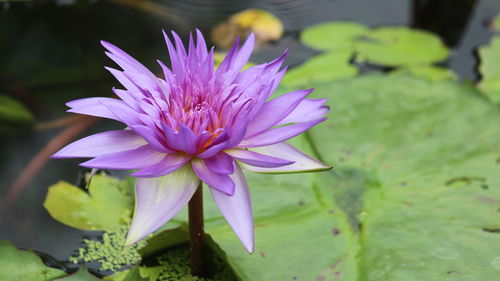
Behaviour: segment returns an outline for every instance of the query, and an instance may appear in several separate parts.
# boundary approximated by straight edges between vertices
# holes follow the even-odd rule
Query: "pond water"
[[[35,114],[39,123],[66,116],[64,103],[75,98],[109,95],[111,87],[116,84],[102,66],[113,64],[103,53],[99,40],[106,40],[116,44],[153,69],[160,69],[154,64],[157,58],[168,62],[166,49],[160,32],[161,28],[178,30],[184,35],[196,26],[206,33],[217,23],[245,8],[258,8],[268,10],[282,20],[286,31],[284,38],[276,43],[265,46],[256,52],[252,60],[258,63],[274,58],[286,48],[290,49],[287,64],[294,66],[317,52],[299,43],[297,39],[300,30],[316,23],[333,20],[347,20],[363,23],[369,26],[390,25],[411,25],[431,28],[442,36],[454,50],[447,64],[463,79],[474,81],[478,78],[476,71],[477,60],[474,51],[479,45],[487,43],[491,35],[485,25],[500,9],[500,1],[494,0],[474,1],[439,1],[447,4],[448,12],[458,16],[448,21],[436,6],[416,14],[413,9],[419,5],[423,6],[433,1],[369,0],[314,0],[207,1],[199,0],[177,1],[156,1],[165,8],[153,12],[145,7],[132,7],[124,1],[61,1],[37,3],[28,1],[0,3],[0,93],[13,96],[25,103]],[[66,259],[79,244],[82,237],[91,234],[68,227],[52,219],[42,206],[48,187],[61,179],[74,183],[81,181],[82,170],[78,166],[78,160],[51,160],[45,163],[43,168],[24,188],[17,196],[6,198],[15,180],[37,152],[53,139],[62,129],[54,128],[12,133],[1,138],[0,157],[0,239],[11,240],[17,247],[35,249],[49,254],[58,259]],[[116,123],[102,119],[80,135],[85,135],[117,127]]]

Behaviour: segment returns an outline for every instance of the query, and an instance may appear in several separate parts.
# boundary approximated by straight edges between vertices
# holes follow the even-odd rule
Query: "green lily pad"
[[[350,64],[350,60],[353,55],[352,50],[337,50],[310,58],[303,64],[288,71],[282,81],[283,85],[292,87],[295,86],[302,86],[313,85],[318,82],[332,81],[340,79],[349,78],[358,75],[358,69]]]
[[[65,182],[60,182],[50,187],[44,203],[44,206],[52,217],[60,222],[73,227],[85,230],[108,230],[112,231],[117,229],[130,221],[131,213],[133,206],[133,198],[130,193],[130,188],[129,183],[113,178],[102,175],[95,175],[92,179],[89,188],[88,193],[81,189],[75,186]]]
[[[37,255],[30,251],[20,250],[16,248],[9,242],[4,240],[5,241],[0,241],[0,280],[39,281],[48,281],[66,275],[66,272],[46,266]]]
[[[65,277],[57,279],[55,280],[68,281],[95,281],[102,280],[89,273],[86,267],[82,267],[75,273],[69,275]]]
[[[449,51],[438,36],[428,32],[412,29],[405,27],[381,27],[373,30],[364,36],[356,42],[356,50],[358,51],[360,60],[365,60],[371,63],[386,66],[397,66],[420,65],[430,64],[442,61],[448,57]]]
[[[314,280],[334,276],[344,278],[338,280],[351,280],[357,273],[355,269],[356,249],[357,245],[345,216],[336,206],[332,196],[323,196],[330,187],[318,184],[318,173],[279,175],[266,175],[246,172],[252,198],[255,229],[255,241],[256,249],[252,255],[247,252],[222,216],[206,188],[204,198],[205,218],[205,229],[213,240],[211,247],[224,259],[241,281],[252,280]],[[303,151],[312,155],[313,151],[308,142],[306,136],[302,135],[293,139],[291,143]],[[165,239],[170,235],[178,237],[176,230],[168,229],[159,235],[164,238],[150,238],[150,241]],[[187,217],[184,210],[170,223],[186,222]],[[154,248],[149,248],[147,252],[154,252]],[[158,247],[159,243],[154,244]]]
[[[497,232],[500,227],[500,186],[499,168],[500,114],[497,107],[480,98],[473,87],[448,81],[433,83],[409,76],[371,75],[319,86],[313,94],[317,97],[328,97],[334,110],[329,121],[311,130],[310,135],[325,161],[336,163],[336,175],[322,181],[324,185],[331,185],[333,189],[342,189],[342,179],[350,179],[340,195],[330,191],[337,199],[348,198],[349,186],[357,191],[352,196],[359,205],[351,210],[343,209],[359,223],[357,264],[359,280],[478,280],[495,281],[500,273],[500,253],[495,245],[500,245],[500,236]],[[355,175],[362,175],[357,181]]]
[[[169,248],[188,242],[188,227],[186,223],[179,224],[174,221],[167,222],[167,224],[157,231],[155,233],[152,237],[148,237],[145,242],[147,242],[145,246],[139,249],[139,253],[144,257],[150,256],[156,254],[160,251]]]
[[[247,172],[246,175],[249,183],[254,212],[255,234],[255,250],[253,254],[247,253],[231,229],[223,219],[210,221],[206,225],[206,229],[220,249],[221,253],[241,280],[330,280],[334,277],[340,280],[351,280],[356,276],[355,265],[356,244],[350,227],[345,216],[337,207],[332,197],[322,195],[328,193],[323,189],[330,189],[329,186],[319,185],[318,175],[325,175],[330,172],[302,174],[274,175],[255,174]],[[312,149],[309,145],[305,136],[301,136],[291,142],[307,153],[312,154]]]
[[[329,105],[333,108],[329,120],[291,142],[310,155],[316,152],[327,164],[335,164],[336,168],[330,172],[284,175],[267,175],[247,173],[254,210],[256,248],[254,254],[248,254],[219,212],[208,192],[205,192],[206,230],[213,239],[212,248],[222,256],[241,280],[382,280],[386,281],[425,280],[473,280],[496,281],[500,268],[500,255],[494,245],[500,244],[500,179],[498,175],[500,152],[500,113],[496,106],[479,97],[476,88],[449,80],[432,82],[408,75],[386,75],[378,74],[320,84],[312,96],[329,98]],[[164,243],[161,235],[147,252],[152,253]],[[171,222],[177,225],[187,220],[183,211]],[[168,225],[165,229],[176,229]]]
[[[416,77],[421,77],[426,79],[432,82],[436,82],[449,79],[456,80],[458,76],[451,70],[446,68],[429,65],[424,65],[422,66],[413,66],[405,67],[392,71],[391,74],[395,75],[406,74],[410,74]]]
[[[312,26],[307,28],[301,32],[301,41],[305,44],[311,47],[322,50],[343,49],[353,49],[353,44],[356,38],[365,34],[368,33],[368,28],[361,24],[353,22],[333,21],[335,22],[327,22]]]
[[[500,37],[494,37],[490,44],[479,48],[479,55],[481,62],[479,68],[482,78],[478,85],[479,89],[481,89],[492,101],[496,103],[500,103],[500,66],[498,63],[500,60]]]
[[[230,228],[226,225],[221,225],[217,228],[211,227],[207,229],[226,257],[228,263],[242,280],[334,280],[333,276],[342,280],[355,280],[356,275],[355,262],[356,245],[352,237],[352,233],[339,210],[335,208],[328,209],[320,207],[311,197],[304,201],[292,202],[286,207],[278,209],[276,214],[271,216],[256,216],[255,221],[256,248],[253,254],[246,253]],[[262,181],[274,189],[278,189],[281,193],[294,192],[293,180],[298,179],[287,176],[291,181],[278,184],[279,180],[273,181]],[[258,180],[251,179],[251,183],[258,183]],[[259,200],[254,200],[255,205],[259,204]],[[320,200],[328,200],[333,198],[321,198]]]

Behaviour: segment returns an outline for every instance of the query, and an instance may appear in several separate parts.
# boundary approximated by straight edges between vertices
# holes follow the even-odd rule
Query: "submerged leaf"
[[[366,60],[371,63],[387,66],[401,66],[429,64],[442,61],[448,57],[449,52],[439,37],[429,32],[402,27],[381,27],[373,30],[365,35],[355,43],[356,49],[359,53],[361,59]]]
[[[130,221],[131,212],[133,204],[133,198],[130,193],[130,188],[128,183],[120,180],[102,175],[97,175],[93,177],[89,187],[89,193],[75,186],[65,182],[60,182],[50,187],[45,201],[44,206],[53,218],[67,225],[84,230],[115,230]]]
[[[20,250],[16,248],[9,242],[4,240],[5,241],[0,241],[0,280],[45,281],[47,281],[67,275],[64,271],[45,266],[40,258],[31,251]]]

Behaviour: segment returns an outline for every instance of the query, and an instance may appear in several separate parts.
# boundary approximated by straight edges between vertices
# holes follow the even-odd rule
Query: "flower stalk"
[[[202,277],[206,277],[206,272],[204,264],[204,225],[203,202],[203,193],[202,184],[201,181],[196,191],[190,200],[188,204],[189,220],[189,231],[191,259],[191,269],[192,275]]]

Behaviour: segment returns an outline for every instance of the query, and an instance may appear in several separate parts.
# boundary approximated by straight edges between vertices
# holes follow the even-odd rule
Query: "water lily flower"
[[[306,99],[313,89],[295,91],[270,99],[287,69],[280,69],[286,55],[286,51],[277,59],[268,63],[257,65],[242,71],[250,56],[254,46],[255,37],[251,34],[241,48],[237,41],[218,68],[214,67],[213,48],[209,51],[201,33],[196,31],[196,42],[191,36],[186,49],[177,33],[172,32],[173,44],[168,35],[164,34],[171,62],[171,69],[158,60],[165,78],[157,77],[143,65],[119,48],[107,42],[102,42],[107,54],[122,70],[105,67],[125,88],[112,90],[120,98],[96,97],[75,100],[67,103],[70,112],[113,119],[126,124],[126,129],[107,131],[86,137],[68,145],[56,153],[52,158],[73,158],[87,157],[93,159],[79,164],[84,167],[99,169],[137,170],[130,175],[136,177],[136,206],[133,219],[126,240],[128,245],[137,241],[159,228],[177,214],[188,202],[201,182],[205,182],[221,212],[249,253],[254,250],[254,230],[250,194],[243,170],[261,173],[283,173],[325,170],[330,167],[308,156],[285,142],[325,120],[324,115],[329,111],[324,99]]]

